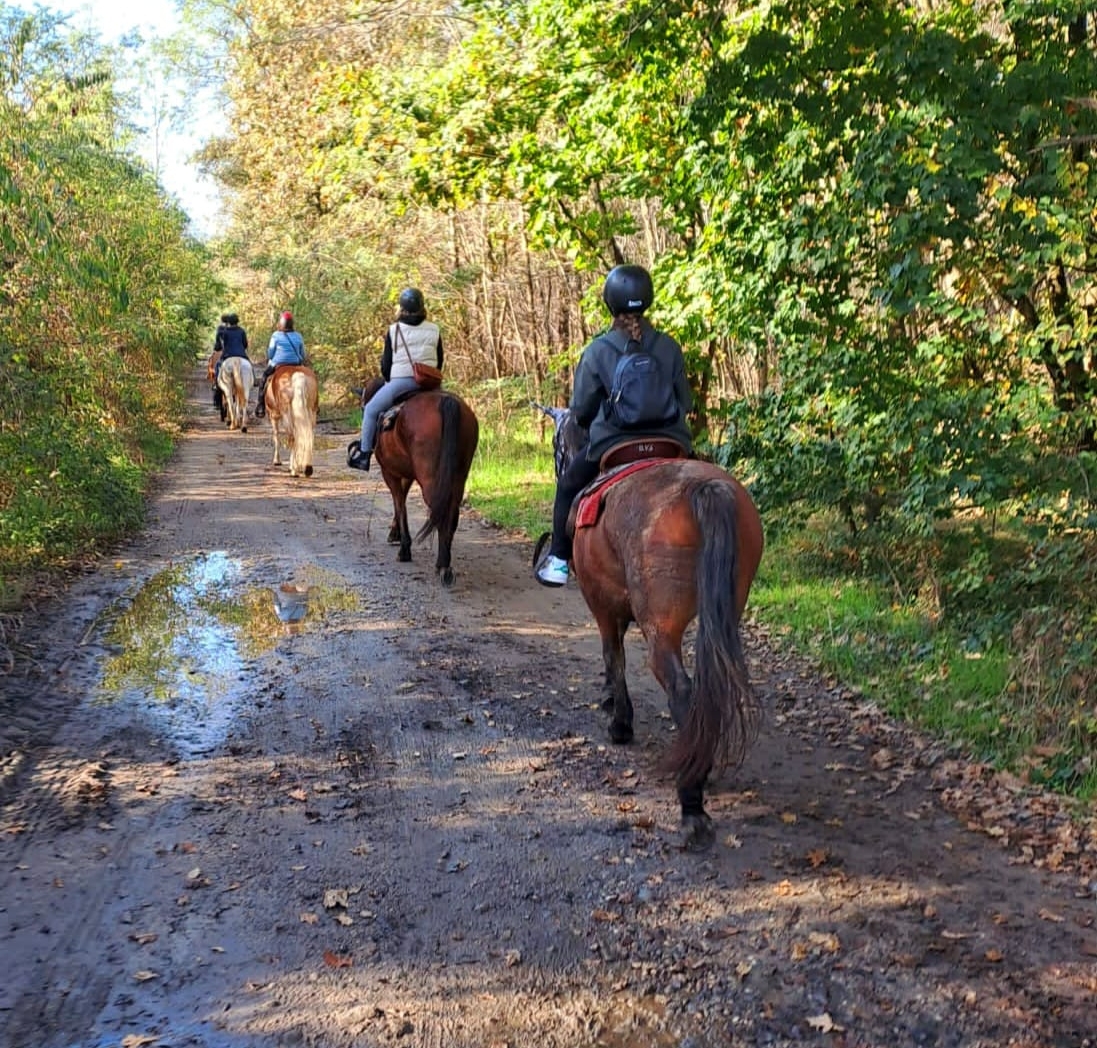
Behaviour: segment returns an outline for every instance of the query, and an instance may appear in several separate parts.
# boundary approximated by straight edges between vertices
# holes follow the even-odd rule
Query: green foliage
[[[0,31],[14,41],[13,60],[0,79],[0,365],[0,577],[78,556],[131,530],[141,522],[146,479],[167,459],[182,407],[182,376],[192,368],[194,349],[218,290],[205,250],[185,234],[185,216],[167,199],[147,169],[128,158],[108,132],[125,123],[101,54],[84,42],[61,36],[53,20],[0,7]]]

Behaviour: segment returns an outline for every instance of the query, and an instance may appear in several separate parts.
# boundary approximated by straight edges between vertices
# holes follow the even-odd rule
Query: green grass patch
[[[1044,605],[1025,613],[1004,614],[1005,599],[987,601],[981,615],[965,589],[962,614],[948,615],[942,610],[940,586],[931,600],[923,587],[898,585],[894,571],[879,571],[879,549],[870,556],[836,528],[783,534],[774,527],[751,597],[752,613],[841,682],[858,689],[883,710],[953,744],[964,755],[1019,774],[1030,781],[1087,799],[1097,796],[1097,682],[1092,635],[1070,627],[1076,612]],[[994,592],[1002,588],[1002,576],[989,574],[985,585]],[[978,557],[1002,568],[999,550]]]
[[[506,529],[522,532],[533,540],[550,528],[555,485],[551,420],[530,406],[524,384],[516,380],[488,383],[463,393],[472,405],[480,422],[480,435],[476,458],[467,485],[467,498],[479,514]]]

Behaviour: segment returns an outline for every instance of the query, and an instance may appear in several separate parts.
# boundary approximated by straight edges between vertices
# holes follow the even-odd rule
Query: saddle
[[[386,431],[393,428],[401,410],[408,400],[420,393],[429,391],[422,388],[416,388],[408,391],[398,396],[391,407],[385,410],[380,417],[378,424],[378,431]]]
[[[580,528],[592,526],[598,522],[603,506],[606,493],[613,485],[631,474],[663,462],[688,457],[686,449],[678,442],[670,438],[638,438],[624,441],[610,448],[600,459],[601,474],[581,491],[574,502],[568,518],[568,533],[572,534]]]

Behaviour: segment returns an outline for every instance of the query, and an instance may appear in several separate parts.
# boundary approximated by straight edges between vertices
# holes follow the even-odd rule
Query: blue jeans
[[[374,394],[364,407],[360,438],[360,445],[363,452],[372,452],[374,445],[378,422],[381,415],[393,405],[397,398],[406,393],[414,391],[420,388],[413,377],[397,377],[389,380]]]

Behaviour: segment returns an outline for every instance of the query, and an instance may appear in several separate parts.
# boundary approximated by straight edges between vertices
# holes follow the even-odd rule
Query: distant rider
[[[256,417],[265,417],[265,391],[268,380],[279,365],[301,365],[305,363],[306,356],[304,342],[302,336],[294,330],[293,314],[287,311],[280,315],[276,329],[272,334],[267,349],[267,365],[262,375],[259,388]]]

